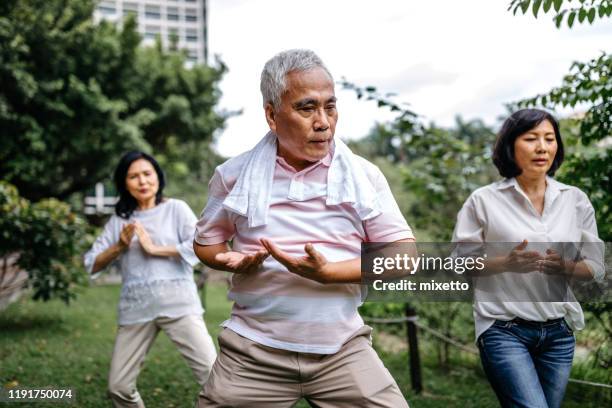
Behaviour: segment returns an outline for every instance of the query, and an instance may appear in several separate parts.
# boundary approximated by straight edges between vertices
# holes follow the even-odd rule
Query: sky
[[[259,85],[260,74],[265,62],[280,51],[293,48],[309,48],[319,54],[337,82],[343,78],[361,87],[374,86],[382,93],[393,92],[395,102],[409,103],[412,110],[421,115],[424,122],[451,127],[459,114],[466,120],[480,118],[496,129],[500,115],[507,113],[504,104],[543,93],[560,84],[573,61],[587,61],[610,49],[612,34],[611,20],[598,20],[592,25],[574,25],[573,29],[555,27],[551,15],[542,15],[536,20],[532,14],[514,16],[507,9],[510,0],[380,0],[374,1],[352,0],[208,0],[209,58],[217,54],[229,69],[220,86],[223,93],[219,109],[243,112],[229,119],[224,130],[217,135],[216,150],[224,156],[231,157],[252,148],[267,131]],[[356,99],[354,91],[344,90],[337,84],[339,120],[335,135],[347,141],[364,137],[375,123],[392,120],[395,115],[371,102]]]

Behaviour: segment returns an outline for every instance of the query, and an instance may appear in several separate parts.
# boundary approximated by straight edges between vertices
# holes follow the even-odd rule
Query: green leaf
[[[525,14],[529,8],[530,2],[532,0],[523,0],[520,6],[523,14]]]
[[[554,7],[556,12],[560,12],[559,11],[563,2],[563,0],[554,0]]]
[[[543,6],[543,10],[544,12],[548,12],[552,6],[553,0],[545,0]]]
[[[553,20],[557,28],[561,28],[560,27],[562,23],[565,12],[565,11],[561,13],[560,13],[555,16]]]
[[[584,21],[587,16],[587,13],[585,9],[580,9],[579,11],[578,20],[581,24]]]
[[[539,11],[540,5],[541,7],[542,0],[535,0],[533,3],[532,10],[534,17],[537,18],[537,15]]]
[[[588,12],[588,20],[590,24],[592,24],[595,18],[596,14],[596,9],[594,8],[590,8]]]
[[[604,4],[600,4],[598,10],[599,17],[602,18],[606,15],[606,6]]]
[[[569,28],[571,28],[574,22],[576,16],[576,12],[575,11],[571,11],[568,17],[567,23]]]

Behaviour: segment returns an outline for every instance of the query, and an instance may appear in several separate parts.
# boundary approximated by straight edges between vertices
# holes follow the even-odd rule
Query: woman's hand
[[[138,237],[141,246],[146,253],[150,255],[157,255],[157,246],[154,244],[145,228],[139,223],[135,221],[134,226],[135,233]]]
[[[119,241],[112,245],[97,256],[92,267],[92,273],[95,273],[103,269],[120,256],[124,252],[128,249],[135,232],[135,226],[132,224],[127,224],[122,227]]]
[[[142,224],[136,221],[134,224],[134,230],[139,240],[140,244],[142,248],[148,255],[162,257],[179,257],[180,255],[175,245],[162,246],[154,244],[150,236]]]
[[[541,257],[539,252],[535,251],[524,251],[528,244],[528,240],[523,240],[520,244],[515,247],[506,258],[506,268],[511,271],[522,272],[530,272],[540,270],[540,263]]]
[[[546,256],[538,262],[539,267],[539,271],[547,274],[566,275],[571,275],[571,268],[569,267],[574,264],[564,260],[562,256],[558,252],[550,248],[546,250]]]
[[[123,250],[127,249],[129,247],[130,243],[133,238],[135,231],[135,225],[133,224],[126,224],[128,225],[124,225],[121,231],[120,235],[120,239],[118,243],[117,243],[120,249]]]

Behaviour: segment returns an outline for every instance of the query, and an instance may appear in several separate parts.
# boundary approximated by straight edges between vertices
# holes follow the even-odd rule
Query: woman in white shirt
[[[477,277],[474,282],[475,292],[474,312],[477,341],[484,370],[503,407],[560,407],[571,369],[575,342],[573,331],[584,328],[584,316],[579,304],[573,297],[558,299],[540,289],[551,287],[550,282],[564,282],[568,279],[599,279],[604,276],[597,252],[593,246],[585,247],[581,255],[571,259],[563,259],[561,243],[582,242],[601,243],[598,237],[593,208],[587,196],[577,188],[557,182],[552,177],[563,161],[563,146],[557,121],[547,112],[535,109],[525,109],[512,114],[504,123],[498,135],[492,158],[503,180],[481,188],[472,193],[459,212],[453,238],[453,242],[512,243],[506,255],[488,259],[485,276]]]
[[[175,344],[192,370],[198,383],[202,385],[206,382],[216,356],[214,344],[207,330],[202,317],[203,311],[193,276],[193,267],[198,261],[193,251],[192,243],[197,219],[186,203],[180,200],[163,198],[165,180],[163,172],[156,160],[149,155],[141,152],[129,152],[122,157],[115,171],[114,180],[119,196],[115,209],[116,215],[112,216],[84,259],[85,265],[90,273],[96,274],[111,263],[117,263],[122,276],[122,286],[118,310],[119,314],[119,324],[109,372],[109,395],[115,407],[145,407],[136,387],[136,380],[145,357],[160,330],[164,331]]]

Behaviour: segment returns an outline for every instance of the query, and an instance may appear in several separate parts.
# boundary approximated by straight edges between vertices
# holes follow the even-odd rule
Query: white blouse
[[[150,209],[134,212],[130,218],[126,219],[113,215],[106,224],[103,233],[97,238],[92,247],[84,256],[85,267],[91,274],[96,257],[119,240],[121,231],[124,225],[137,221],[141,223],[156,245],[165,246],[175,245],[181,257],[161,257],[148,255],[142,248],[135,233],[127,251],[123,252],[113,263],[118,264],[122,278],[122,286],[118,309],[119,315],[119,326],[147,322],[161,316],[168,317],[177,317],[193,314],[201,315],[203,311],[193,276],[193,266],[199,262],[193,250],[193,240],[197,219],[188,205],[181,200],[169,199]],[[100,274],[96,274],[91,278],[95,278]]]
[[[575,187],[569,186],[547,177],[543,213],[539,214],[523,191],[515,178],[506,179],[481,188],[473,192],[464,204],[457,217],[457,221],[453,235],[453,242],[512,242],[519,243],[526,239],[529,243],[592,242],[601,244],[587,246],[592,253],[584,261],[590,268],[595,280],[602,280],[604,275],[603,254],[599,250],[603,251],[603,243],[598,236],[593,207],[585,193]],[[476,339],[498,319],[506,321],[518,318],[534,321],[543,321],[564,317],[570,326],[576,330],[584,329],[584,316],[579,303],[575,301],[555,302],[537,301],[537,293],[532,297],[534,301],[478,301],[479,295],[478,284],[475,284],[474,314]],[[526,274],[510,274],[500,273],[481,280],[485,285],[496,289],[502,299],[502,290],[511,280],[514,287],[523,285],[528,288],[538,276],[532,273]],[[487,291],[487,300],[492,300],[491,291]]]

